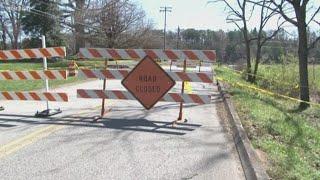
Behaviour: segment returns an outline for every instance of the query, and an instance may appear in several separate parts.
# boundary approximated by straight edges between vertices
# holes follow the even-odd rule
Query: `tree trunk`
[[[6,36],[5,32],[1,32],[3,33],[2,36],[2,45],[3,43],[2,47],[5,51],[7,49]]]
[[[12,36],[13,34],[12,38],[13,36],[12,41],[12,49],[18,49],[18,43],[19,35],[21,30],[19,24],[18,26],[19,21],[18,23],[19,20],[18,19],[16,20],[17,19],[13,19],[11,20],[12,30]]]
[[[19,34],[14,34],[12,48],[14,49],[18,49],[18,42]]]
[[[7,46],[6,39],[7,41],[6,37],[7,31],[6,30],[6,26],[4,21],[1,15],[0,18],[1,28],[2,26],[1,30],[2,28],[2,34],[1,39],[2,37],[2,49],[6,50],[7,48]]]
[[[85,40],[83,36],[84,34],[84,25],[78,23],[83,23],[83,14],[82,10],[84,9],[85,4],[85,0],[76,0],[75,18],[74,18],[76,23],[75,24],[75,47],[76,53],[78,53],[80,48],[84,47],[85,45]]]
[[[253,83],[256,82],[256,77],[258,69],[259,64],[261,59],[261,48],[262,48],[260,44],[261,43],[258,43],[257,48],[256,56],[256,60],[255,62],[253,75],[252,80]]]
[[[306,28],[305,21],[301,22],[300,21],[298,25],[299,41],[299,47],[298,51],[299,59],[299,65],[300,85],[300,98],[301,100],[309,102],[310,101],[309,96],[309,91],[308,72],[308,49],[307,51],[308,46],[307,37],[307,33]],[[300,104],[300,108],[303,109],[304,109],[310,106],[308,103],[302,102]]]
[[[247,69],[247,81],[252,82],[251,66],[251,58],[250,43],[248,35],[247,27],[245,23],[244,24],[244,28],[243,32],[245,44],[246,52]]]
[[[7,41],[6,36],[6,31],[4,25],[3,21],[2,23],[1,21],[2,25],[2,38],[1,36],[2,40],[2,47],[5,51],[7,48],[7,44],[6,39]]]

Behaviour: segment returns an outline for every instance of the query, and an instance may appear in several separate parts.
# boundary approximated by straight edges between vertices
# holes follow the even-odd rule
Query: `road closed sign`
[[[171,89],[175,85],[175,81],[164,71],[160,65],[156,63],[153,59],[148,56],[146,56],[143,60],[139,62],[131,72],[123,79],[122,84],[146,109],[150,109]]]

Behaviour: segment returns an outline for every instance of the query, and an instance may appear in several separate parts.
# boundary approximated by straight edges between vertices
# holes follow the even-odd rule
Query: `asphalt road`
[[[61,108],[63,113],[50,118],[34,118],[33,116],[36,110],[43,110],[46,102],[0,101],[6,109],[0,112],[0,176],[2,180],[13,179],[97,179],[238,179],[244,179],[242,168],[231,137],[217,115],[216,102],[220,101],[216,86],[205,84],[192,84],[193,91],[201,93],[212,93],[212,103],[207,105],[186,105],[184,109],[184,117],[188,122],[179,124],[173,127],[170,123],[177,118],[179,108],[178,103],[157,103],[153,109],[147,111],[136,101],[107,100],[107,106],[112,109],[100,122],[92,123],[93,117],[98,115],[100,111],[99,106],[102,100],[76,99],[76,89],[80,88],[87,89],[98,89],[102,87],[102,81],[96,80],[53,90],[70,93],[70,103],[49,103],[52,108]],[[108,89],[124,89],[118,81],[107,81]],[[182,84],[178,83],[172,91],[179,91]]]

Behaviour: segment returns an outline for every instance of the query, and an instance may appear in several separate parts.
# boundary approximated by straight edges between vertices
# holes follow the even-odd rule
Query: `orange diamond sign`
[[[129,74],[123,79],[122,84],[146,109],[151,109],[171,88],[175,85],[175,81],[151,58],[147,55],[143,60],[139,62]]]

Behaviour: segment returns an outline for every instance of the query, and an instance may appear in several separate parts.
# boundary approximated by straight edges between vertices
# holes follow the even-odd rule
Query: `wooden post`
[[[177,120],[179,121],[182,120],[183,112],[183,102],[180,102],[180,108],[179,115]],[[181,94],[184,94],[185,82],[186,81],[182,81],[182,85]],[[184,61],[183,68],[183,72],[186,72],[186,58]]]
[[[101,117],[102,118],[104,116],[105,112],[105,100],[103,97],[102,102]],[[103,89],[105,92],[106,88],[106,79],[104,79],[103,82]],[[108,66],[108,61],[106,58],[105,63],[105,70],[107,70]]]

